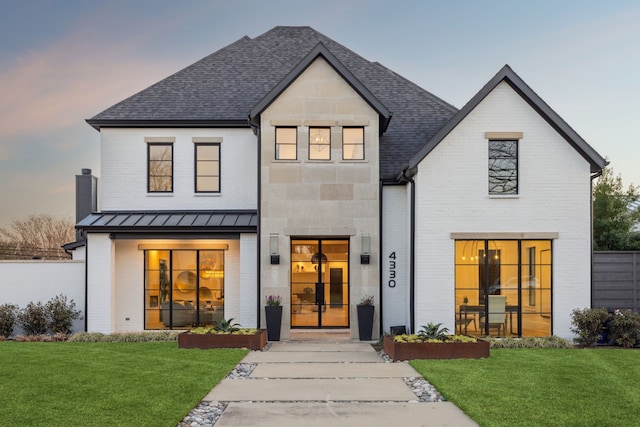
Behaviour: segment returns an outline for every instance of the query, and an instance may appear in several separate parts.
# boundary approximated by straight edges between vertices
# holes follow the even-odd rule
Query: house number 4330
[[[396,287],[396,256],[395,252],[391,252],[388,257],[389,261],[389,276],[388,285],[391,289],[392,288]]]

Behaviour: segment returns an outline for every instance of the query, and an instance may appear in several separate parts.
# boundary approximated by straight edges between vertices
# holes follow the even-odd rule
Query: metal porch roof
[[[121,233],[126,232],[141,233],[156,232],[185,233],[204,232],[208,233],[229,232],[257,232],[257,210],[243,210],[241,211],[113,211],[92,213],[77,223],[75,228],[89,232],[116,232]]]

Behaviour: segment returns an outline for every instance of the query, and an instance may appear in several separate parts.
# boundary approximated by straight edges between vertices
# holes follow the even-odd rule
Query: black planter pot
[[[267,335],[269,341],[279,341],[280,339],[281,328],[282,314],[283,306],[265,306],[265,310],[267,329]]]
[[[357,306],[358,325],[359,333],[359,339],[363,341],[368,341],[372,340],[372,335],[374,316],[374,306]]]

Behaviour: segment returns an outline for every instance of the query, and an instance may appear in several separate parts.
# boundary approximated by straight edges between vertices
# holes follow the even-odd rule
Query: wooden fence
[[[593,257],[592,302],[592,308],[630,309],[636,312],[640,312],[640,252],[594,252]]]

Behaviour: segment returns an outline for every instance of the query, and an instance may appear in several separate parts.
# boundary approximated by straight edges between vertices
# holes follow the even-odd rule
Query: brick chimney
[[[83,168],[80,175],[76,175],[76,223],[77,223],[92,213],[97,211],[97,177],[93,176],[91,169]],[[77,229],[76,232],[76,241],[84,240]]]

